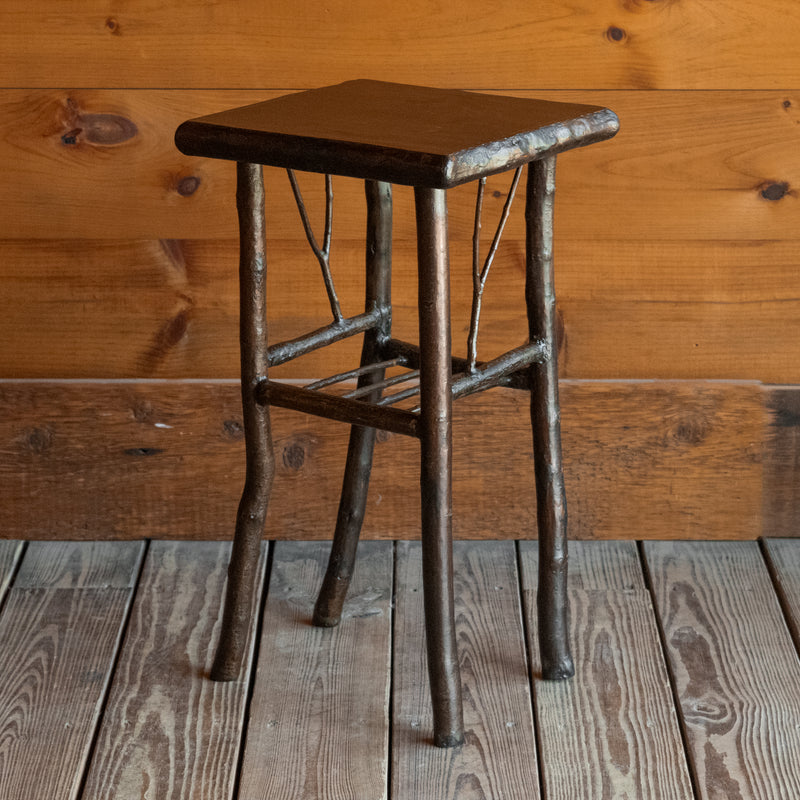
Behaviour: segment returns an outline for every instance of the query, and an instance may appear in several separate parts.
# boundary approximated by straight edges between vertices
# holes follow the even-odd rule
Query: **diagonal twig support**
[[[497,251],[502,234],[509,216],[511,208],[522,171],[522,167],[518,167],[515,171],[499,222],[488,253],[482,266],[480,260],[480,242],[481,218],[486,178],[479,178],[477,194],[473,236],[473,299],[469,333],[468,338],[468,373],[475,372],[477,361],[477,341],[483,293],[490,269]]]
[[[304,229],[307,240],[319,263],[334,320],[338,323],[342,321],[343,317],[330,268],[330,251],[332,231],[333,193],[331,175],[325,174],[326,207],[322,248],[320,247],[313,232],[303,198],[293,169],[286,169]]]

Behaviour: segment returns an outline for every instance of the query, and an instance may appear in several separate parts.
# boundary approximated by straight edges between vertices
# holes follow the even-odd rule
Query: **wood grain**
[[[0,619],[0,729],[0,796],[22,800],[40,800],[45,797],[76,799],[113,667],[143,550],[141,543],[105,543],[31,543]]]
[[[491,798],[536,800],[540,797],[530,695],[519,607],[519,588],[515,549],[512,542],[498,543],[456,542],[454,560],[457,635],[464,699],[465,745],[445,750],[432,745],[432,717],[426,665],[420,545],[398,542],[393,700],[393,735],[392,798],[441,797],[456,800]]]
[[[795,537],[800,535],[800,386],[777,386],[771,388],[767,396],[767,407],[769,423],[765,444],[763,509],[764,521],[764,535],[772,537],[779,536]]]
[[[199,1],[155,6],[139,2],[120,7],[103,0],[67,7],[55,0],[39,0],[30,8],[5,7],[0,18],[0,71],[7,85],[26,86],[275,86],[302,87],[362,77],[451,86],[580,88],[588,85],[640,88],[742,88],[798,85],[797,63],[791,56],[800,30],[800,15],[793,5],[767,0],[755,6],[742,0],[728,0],[712,4],[572,1],[555,0],[526,6],[507,0],[490,3],[468,2],[456,8],[414,0],[399,8],[385,4],[333,2],[323,6],[304,0],[289,7],[275,0],[206,5]]]
[[[341,800],[381,800],[387,796],[388,738],[388,703],[390,679],[392,568],[392,544],[363,542],[341,624],[333,629],[314,628],[309,622],[327,559],[327,546],[310,543],[278,543],[275,548],[240,781],[239,798],[250,800],[315,800],[320,797]]]
[[[560,361],[562,378],[732,379],[784,382],[800,379],[800,342],[783,334],[800,322],[800,284],[795,242],[589,242],[566,239],[556,245],[558,309],[563,331]],[[0,350],[0,375],[11,378],[238,378],[238,322],[237,245],[231,241],[22,241],[0,241],[0,273],[4,283],[0,338],[14,344]],[[271,342],[293,337],[330,322],[330,310],[317,265],[306,243],[280,240],[269,246],[269,328]],[[524,306],[524,255],[519,241],[502,243],[485,294],[478,353],[487,359],[525,341],[527,333]],[[417,340],[415,245],[399,241],[394,251],[394,332],[400,339]],[[345,313],[358,314],[363,306],[363,242],[351,240],[336,243],[333,269]],[[279,377],[315,377],[350,368],[359,362],[359,340],[354,338],[285,365],[274,372]],[[471,300],[466,238],[453,247],[452,316],[454,351],[465,355]]]
[[[642,575],[635,542],[570,542],[570,637],[576,669],[575,678],[566,682],[541,681],[537,642],[536,594],[539,546],[529,541],[519,546],[532,671],[535,678],[536,709],[546,798],[556,800],[657,798],[661,800],[692,800],[693,796],[683,747],[650,599]]]
[[[243,483],[244,458],[239,389],[234,382],[148,382],[9,382],[0,385],[0,530],[3,537],[54,539],[69,537],[228,539]],[[762,446],[765,430],[762,390],[756,383],[561,382],[563,433],[571,537],[577,538],[754,538],[761,534]],[[533,538],[536,534],[528,403],[525,393],[498,390],[456,402],[454,430],[454,529],[459,538]],[[347,444],[347,426],[288,411],[273,412],[277,472],[267,527],[268,538],[325,539],[332,535]],[[419,537],[419,451],[415,441],[390,435],[379,437],[364,529],[366,538],[415,538]]]
[[[756,538],[761,530],[761,503],[762,481],[761,446],[765,424],[761,388],[755,384],[656,381],[651,383],[566,382],[561,403],[565,451],[572,466],[565,469],[572,536],[580,538],[656,538],[655,530],[667,531],[661,538]],[[633,422],[640,412],[643,416],[641,425]],[[594,531],[608,531],[607,535],[595,535]],[[584,492],[582,486],[592,486],[591,492]]]
[[[221,800],[232,797],[245,718],[245,710],[267,546],[263,546],[258,588],[251,613],[252,624],[241,679],[225,683],[213,682],[207,677],[219,633],[222,601],[230,544],[214,542],[183,543],[156,541],[150,545],[96,744],[84,792],[85,797],[136,800],[153,792],[164,800]]]
[[[27,546],[24,559],[14,581],[13,590],[48,590],[127,589],[136,586],[137,561],[142,556],[142,544],[133,542],[127,543],[114,543],[99,541],[88,541],[79,545],[69,541],[52,542],[32,542]]]
[[[620,115],[621,131],[613,140],[570,152],[559,159],[556,240],[608,241],[797,240],[797,192],[800,170],[793,156],[797,146],[800,99],[795,89],[774,88],[768,91],[666,91],[597,91],[597,83],[586,82],[584,91],[548,91],[544,87],[512,92],[515,96],[607,106]],[[0,157],[6,165],[0,183],[5,201],[0,212],[1,238],[154,239],[235,239],[234,168],[229,162],[182,156],[172,143],[176,127],[186,119],[276,97],[286,90],[221,90],[172,91],[152,88],[139,90],[83,89],[0,89]],[[266,172],[268,233],[272,238],[302,241],[302,229],[284,171],[271,169]],[[335,179],[335,240],[363,240],[365,202],[359,180]],[[451,239],[470,242],[476,188],[470,185],[449,191]],[[395,200],[395,240],[411,240],[415,235],[412,191],[398,187]],[[320,176],[308,176],[301,185],[313,220],[321,220],[325,210]],[[499,215],[510,179],[499,175],[488,182],[486,213]],[[511,217],[505,238],[522,242],[522,213]],[[118,124],[91,122],[97,119],[115,119]],[[698,261],[700,272],[712,266]]]
[[[3,438],[3,455],[17,454],[15,467],[4,459],[2,499],[15,507],[8,509],[8,531],[17,524],[27,531],[26,538],[140,538],[157,537],[189,538],[205,529],[205,538],[224,539],[229,535],[243,481],[240,460],[244,448],[238,387],[231,384],[201,385],[184,383],[178,395],[160,393],[165,384],[98,383],[88,387],[64,382],[52,393],[42,384],[33,383],[26,388],[19,384],[4,386],[3,399],[18,412],[28,403],[26,418],[10,425]],[[199,456],[192,476],[184,468]],[[156,510],[171,508],[165,517]],[[177,485],[173,481],[176,476],[184,476]]]
[[[776,586],[782,601],[787,624],[792,634],[796,647],[800,654],[800,539],[764,539],[764,545]]]
[[[795,161],[800,102],[792,91],[738,91],[735,104],[729,92],[525,91],[519,95],[606,104],[618,111],[624,126],[614,141],[573,152],[559,161],[556,251],[559,310],[565,333],[561,374],[575,378],[757,379],[780,384],[800,379],[800,344],[782,334],[800,321],[800,272],[797,267],[796,185],[800,185]],[[186,117],[277,95],[281,90],[5,90],[0,91],[0,157],[9,166],[0,178],[4,201],[0,216],[0,275],[4,284],[0,337],[14,344],[0,351],[0,375],[7,377],[234,377],[237,368],[235,211],[232,164],[182,157],[171,143],[175,127]],[[283,173],[270,169],[267,176],[272,340],[289,337],[327,321],[326,298]],[[522,213],[512,216],[488,287],[480,352],[494,355],[524,337]],[[363,291],[364,198],[359,181],[336,179],[333,268],[346,309],[360,310]],[[397,335],[414,339],[416,277],[412,193],[399,188],[395,198],[395,319]],[[450,192],[455,342],[463,348],[471,302],[468,272],[474,186]],[[306,377],[350,366],[358,354],[353,341],[287,366],[284,375]],[[488,181],[486,219],[497,218],[508,188],[507,176]],[[303,189],[313,219],[322,222],[320,176],[304,176]]]
[[[644,548],[686,735],[698,795],[702,800],[725,797],[734,800],[768,797],[792,797],[800,795],[797,755],[800,750],[800,664],[757,544],[741,542],[647,542]]]

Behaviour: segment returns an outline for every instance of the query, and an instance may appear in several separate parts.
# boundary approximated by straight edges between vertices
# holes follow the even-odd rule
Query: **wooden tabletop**
[[[357,79],[329,87],[305,91],[191,120],[181,125],[176,134],[176,144],[185,154],[242,161],[437,188],[445,188],[513,167],[542,156],[612,137],[620,127],[615,113],[597,106],[553,102]]]

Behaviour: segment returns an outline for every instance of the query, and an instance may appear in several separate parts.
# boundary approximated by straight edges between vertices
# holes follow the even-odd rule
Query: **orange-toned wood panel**
[[[291,4],[274,0],[243,0],[213,3],[194,0],[178,3],[133,2],[38,0],[24,5],[5,3],[0,10],[0,71],[5,85],[20,86],[192,87],[313,86],[361,76],[447,86],[580,88],[589,85],[607,88],[765,88],[800,85],[795,51],[800,32],[800,8],[783,0],[680,2],[673,0],[545,0],[534,4],[509,0],[473,0],[452,4],[410,0],[404,3],[297,0]]]
[[[799,165],[795,155],[800,144],[800,97],[794,92],[583,92],[517,92],[527,96],[607,105],[619,114],[623,126],[616,139],[566,154],[559,160],[556,237],[590,239],[797,239]],[[0,159],[5,165],[0,181],[4,201],[0,214],[0,230],[5,238],[235,238],[234,167],[226,162],[184,157],[173,146],[174,129],[185,118],[274,96],[274,91],[196,91],[4,90],[0,92]],[[302,238],[302,232],[283,172],[267,171],[269,229],[280,237]],[[363,235],[363,192],[358,180],[336,180],[336,234],[350,239]],[[450,191],[452,234],[457,238],[471,235],[474,186]],[[400,187],[396,194],[396,237],[406,240],[414,236],[413,203],[411,191]],[[322,216],[320,180],[309,175],[304,184],[311,214]],[[489,201],[498,214],[509,178],[501,175],[490,180]],[[522,216],[513,215],[507,236],[520,238]]]
[[[563,326],[560,360],[562,376],[572,378],[700,378],[757,379],[772,382],[800,381],[800,339],[785,334],[800,327],[800,271],[794,242],[672,242],[588,241],[567,239],[556,246],[558,307]],[[238,319],[237,243],[232,241],[51,241],[0,241],[0,271],[4,271],[0,340],[14,344],[0,349],[0,376],[8,378],[236,378],[238,374]],[[276,240],[268,247],[270,339],[276,342],[330,322],[330,312],[317,264],[305,242]],[[519,242],[501,245],[487,285],[478,354],[487,359],[525,341],[523,249]],[[395,335],[417,341],[415,246],[401,241],[396,248],[394,269]],[[345,312],[358,314],[363,302],[363,242],[347,240],[335,243],[332,266]],[[455,240],[452,250],[452,306],[454,350],[465,353],[471,298],[469,241]],[[275,372],[282,377],[317,377],[355,366],[361,352],[357,338],[287,364]]]
[[[144,383],[0,382],[0,538],[224,538],[230,536],[241,486],[244,458],[238,385],[233,383],[169,382]],[[762,388],[757,384],[669,382],[569,382],[562,384],[563,433],[571,531],[575,538],[754,538],[762,531],[762,453],[767,427]],[[536,535],[528,404],[526,393],[498,390],[455,403],[454,530],[461,538],[528,538]],[[273,415],[278,470],[268,521],[270,537],[307,539],[331,537],[347,443],[347,426],[280,410]],[[418,444],[405,436],[380,435],[365,525],[365,535],[375,538],[418,537]]]

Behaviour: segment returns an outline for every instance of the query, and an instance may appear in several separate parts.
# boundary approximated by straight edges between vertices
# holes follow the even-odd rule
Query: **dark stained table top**
[[[292,94],[188,121],[175,134],[180,151],[189,154],[430,187],[445,188],[513,167],[539,157],[612,137],[620,127],[615,113],[597,106],[571,104],[365,80],[358,80]]]

